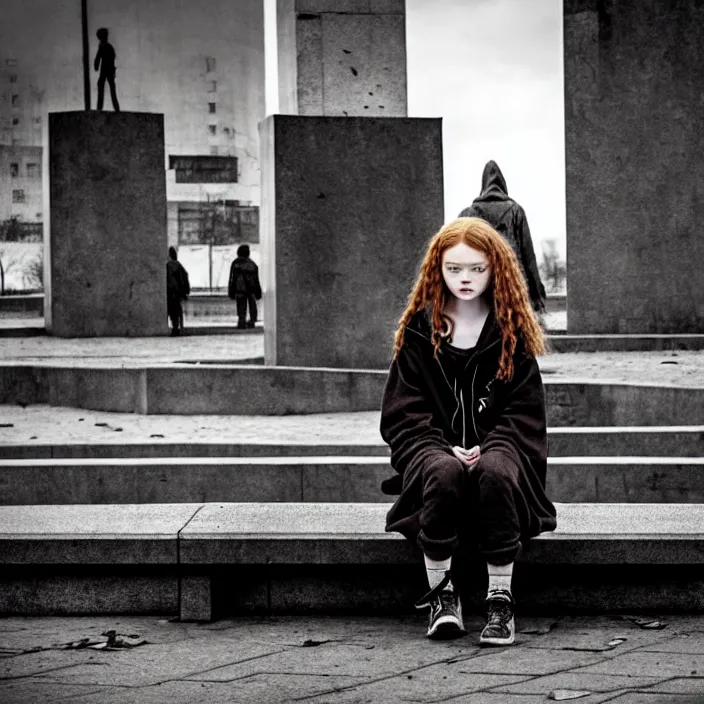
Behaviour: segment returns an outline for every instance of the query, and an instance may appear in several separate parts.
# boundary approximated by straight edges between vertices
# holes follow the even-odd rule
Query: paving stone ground
[[[423,615],[399,618],[325,617],[298,616],[247,618],[199,624],[180,623],[157,617],[7,618],[0,620],[0,700],[5,704],[60,702],[115,704],[175,704],[235,702],[256,703],[299,702],[352,704],[390,702],[455,702],[465,704],[513,704],[548,701],[549,696],[566,696],[580,691],[589,693],[576,700],[588,704],[599,702],[677,702],[683,704],[704,701],[704,616],[669,616],[663,630],[645,630],[634,624],[634,617],[518,617],[517,644],[511,648],[481,649],[475,644],[482,622],[478,614],[467,618],[468,636],[453,642],[432,642],[425,640]],[[118,650],[66,649],[66,644],[106,642],[110,630],[147,644]]]

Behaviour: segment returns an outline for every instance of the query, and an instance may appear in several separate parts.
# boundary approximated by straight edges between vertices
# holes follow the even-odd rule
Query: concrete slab
[[[246,364],[180,364],[146,365],[142,362],[78,365],[74,361],[62,365],[10,362],[0,365],[0,402],[7,404],[46,403],[110,411],[181,415],[277,415],[364,411],[378,410],[387,374],[384,370],[270,366]],[[704,401],[704,386],[631,383],[575,377],[556,378],[546,371],[544,382],[547,400],[548,421],[551,426],[583,426],[684,425],[701,420]]]
[[[37,405],[24,406],[0,406],[0,422],[4,424],[0,438],[0,457],[7,459],[119,457],[238,457],[332,455],[389,455],[389,450],[379,435],[379,411],[348,413],[277,416],[239,416],[234,423],[231,416],[187,416],[130,414]],[[704,425],[686,426],[555,427],[547,429],[551,456],[672,456],[695,457],[704,455]]]
[[[177,533],[199,509],[200,504],[163,504],[159,505],[99,505],[5,506],[0,509],[0,563],[11,564],[124,564],[177,564]]]
[[[183,564],[232,563],[255,564],[271,563],[352,564],[375,564],[381,559],[400,564],[418,560],[409,543],[399,541],[400,536],[383,532],[388,504],[283,504],[207,504],[181,533],[181,560]],[[703,564],[704,556],[701,547],[704,537],[704,504],[558,504],[558,526],[556,532],[543,534],[531,542],[519,558],[528,562],[580,564]]]
[[[265,457],[176,457],[105,459],[79,459],[63,458],[0,460],[0,505],[69,504],[114,504],[200,502],[387,502],[390,498],[381,492],[381,482],[394,474],[387,456],[339,456]],[[704,458],[662,457],[565,457],[548,459],[547,492],[554,501],[580,503],[704,503]]]

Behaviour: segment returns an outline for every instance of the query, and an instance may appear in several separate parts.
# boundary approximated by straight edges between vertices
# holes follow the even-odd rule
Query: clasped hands
[[[481,455],[480,451],[480,447],[477,445],[469,449],[465,449],[459,446],[453,446],[452,449],[454,455],[470,469],[473,469],[479,461]]]

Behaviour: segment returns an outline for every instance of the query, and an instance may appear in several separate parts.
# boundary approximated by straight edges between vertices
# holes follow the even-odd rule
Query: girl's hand
[[[455,456],[471,469],[476,465],[479,460],[481,455],[479,446],[474,446],[468,450],[458,446],[453,446],[452,450]]]

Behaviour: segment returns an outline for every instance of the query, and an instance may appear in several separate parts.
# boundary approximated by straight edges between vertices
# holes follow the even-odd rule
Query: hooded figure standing
[[[258,268],[256,264],[250,257],[250,247],[245,244],[238,246],[237,257],[231,265],[228,288],[228,296],[236,301],[238,320],[237,328],[241,329],[246,327],[254,328],[256,323],[258,314],[256,301],[261,299],[262,295],[261,287],[258,275]],[[245,323],[248,306],[249,308],[249,321]]]
[[[462,211],[458,217],[479,217],[487,222],[508,241],[516,256],[527,284],[531,303],[535,311],[541,313],[545,311],[546,291],[541,281],[534,250],[530,231],[524,209],[515,201],[508,196],[506,181],[497,163],[491,159],[484,167],[481,194],[473,201],[472,205]]]

